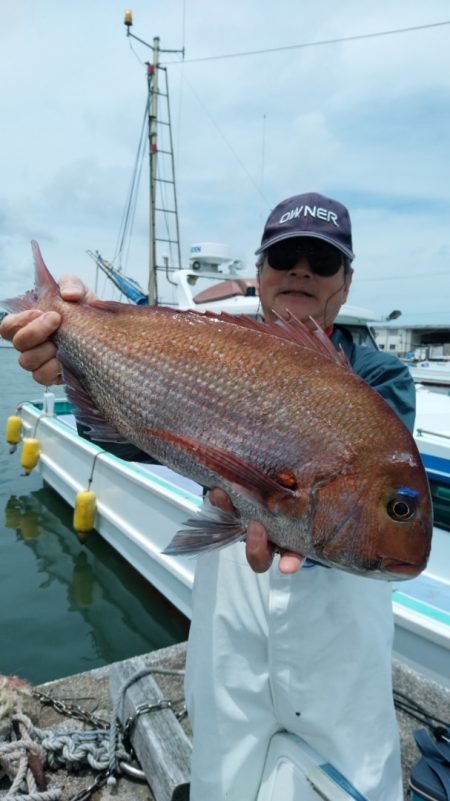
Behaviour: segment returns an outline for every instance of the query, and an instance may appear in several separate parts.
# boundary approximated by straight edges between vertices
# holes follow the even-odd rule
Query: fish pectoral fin
[[[76,408],[77,412],[77,422],[88,427],[90,438],[95,441],[105,441],[117,443],[125,443],[127,441],[105,418],[101,411],[99,410],[83,385],[73,366],[69,362],[64,350],[60,347],[57,355],[62,367],[62,375],[65,385],[66,393],[69,400]]]
[[[200,552],[215,549],[242,539],[245,534],[246,528],[243,524],[238,514],[230,514],[210,504],[206,498],[202,511],[196,516],[185,521],[184,525],[190,527],[178,531],[169,544],[162,552],[167,555],[193,555]]]
[[[276,501],[296,497],[295,491],[272,478],[256,467],[230,452],[186,436],[158,429],[144,429],[145,433],[151,436],[156,437],[177,446],[192,457],[196,463],[222,477],[239,492],[265,508],[270,509]]]

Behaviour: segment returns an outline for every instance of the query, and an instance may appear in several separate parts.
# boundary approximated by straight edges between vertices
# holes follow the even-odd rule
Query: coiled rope
[[[147,675],[153,673],[183,676],[183,670],[150,667],[138,671],[122,684],[112,711],[109,727],[83,730],[64,730],[42,729],[34,725],[29,717],[23,713],[19,697],[15,697],[15,714],[8,714],[14,706],[5,707],[3,719],[9,719],[12,741],[0,740],[0,779],[4,773],[12,783],[6,793],[0,792],[0,801],[60,801],[62,793],[60,789],[39,789],[38,784],[45,786],[44,767],[75,772],[86,766],[104,775],[102,781],[114,786],[118,774],[125,772],[136,778],[145,779],[143,772],[132,765],[133,758],[124,745],[124,738],[128,735],[119,724],[119,711],[128,688],[135,682]],[[163,698],[155,703],[137,710],[137,715],[155,709],[172,708],[173,702]],[[87,792],[92,792],[98,785],[98,778]]]
[[[0,766],[12,783],[6,795],[0,794],[0,801],[59,801],[62,791],[57,789],[40,791],[37,786],[36,780],[29,765],[29,755],[34,754],[39,760],[42,766],[47,766],[53,770],[63,768],[67,771],[77,771],[83,767],[89,767],[94,770],[103,772],[107,771],[110,763],[110,734],[108,730],[90,730],[58,731],[41,729],[33,725],[29,717],[18,711],[11,719],[13,727],[20,730],[20,738],[9,742],[0,742]],[[122,744],[121,733],[115,732],[115,752],[118,764],[130,762],[130,757]]]

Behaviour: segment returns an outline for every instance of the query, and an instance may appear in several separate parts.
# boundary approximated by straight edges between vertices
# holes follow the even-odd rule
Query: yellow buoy
[[[8,418],[6,428],[6,441],[11,445],[16,445],[20,442],[22,430],[22,420],[20,416],[13,415]]]
[[[89,531],[94,527],[96,511],[96,493],[91,490],[83,490],[76,493],[73,521],[73,526],[76,532],[85,533]]]
[[[35,438],[24,438],[23,443],[23,447],[21,457],[21,464],[28,475],[39,461],[40,453],[40,441]]]

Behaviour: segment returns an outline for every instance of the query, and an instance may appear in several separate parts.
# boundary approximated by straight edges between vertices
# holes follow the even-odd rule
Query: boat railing
[[[421,428],[417,428],[415,434],[416,432],[416,436],[421,436],[425,434],[445,439],[450,440],[450,435],[445,434],[425,429]]]

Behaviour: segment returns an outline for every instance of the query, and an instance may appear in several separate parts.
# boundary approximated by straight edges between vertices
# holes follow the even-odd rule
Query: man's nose
[[[289,271],[298,275],[312,275],[313,271],[311,268],[308,258],[305,256],[300,256],[294,265]]]

